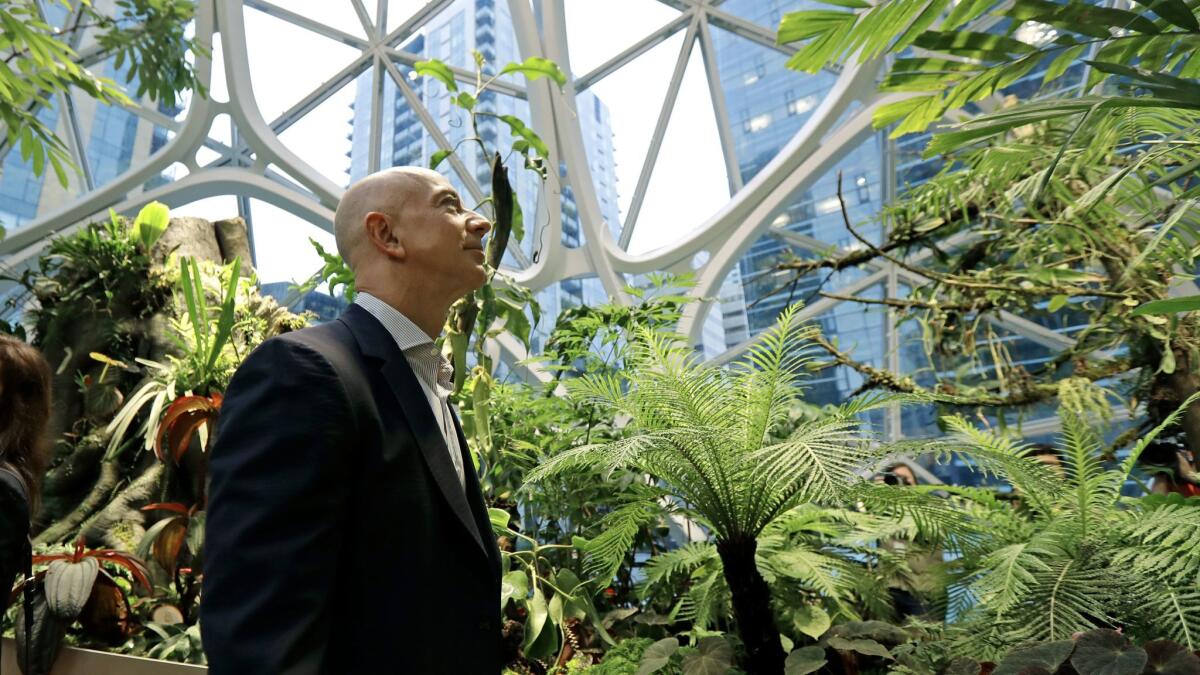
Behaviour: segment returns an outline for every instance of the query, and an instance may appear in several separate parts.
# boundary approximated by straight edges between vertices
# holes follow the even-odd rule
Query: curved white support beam
[[[143,162],[132,166],[113,181],[84,195],[76,201],[44,214],[0,241],[0,253],[6,265],[15,266],[40,251],[47,237],[52,234],[73,231],[93,216],[122,201],[131,193],[175,162],[194,163],[195,152],[203,145],[215,114],[224,111],[225,105],[197,96],[192,96],[185,119],[179,128],[176,136]],[[202,0],[198,3],[196,17],[196,34],[201,42],[211,47],[216,16],[212,0]],[[207,87],[211,81],[211,59],[199,57],[195,65],[197,79]]]

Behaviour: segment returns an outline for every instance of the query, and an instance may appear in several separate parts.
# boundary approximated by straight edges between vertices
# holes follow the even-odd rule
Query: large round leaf
[[[1019,646],[1010,651],[1000,662],[992,675],[1017,675],[1028,668],[1040,667],[1052,672],[1058,669],[1070,656],[1076,645],[1073,640],[1063,640],[1051,642],[1030,644]]]
[[[527,614],[525,629],[525,642],[523,651],[526,657],[532,659],[544,659],[549,658],[557,651],[558,643],[557,636],[558,632],[549,621],[549,607],[544,595],[540,590],[535,589],[533,596],[526,602]]]
[[[726,675],[732,665],[733,653],[732,646],[722,637],[714,636],[702,639],[699,643],[697,651],[684,657],[681,665],[683,675]]]
[[[77,563],[61,560],[51,561],[45,577],[45,593],[49,609],[55,616],[68,622],[73,621],[80,613],[87,602],[99,572],[99,565],[96,559],[91,557],[84,557]]]
[[[523,600],[527,597],[529,588],[528,577],[524,571],[514,570],[505,575],[502,579],[501,588],[501,598],[500,603],[502,610],[510,599]]]
[[[840,624],[829,631],[829,635],[850,639],[866,639],[873,640],[885,645],[896,645],[905,643],[911,640],[911,636],[902,629],[882,621],[872,620],[870,621],[854,621]]]
[[[789,654],[785,662],[785,675],[807,675],[821,669],[827,662],[824,649],[820,646],[812,645],[794,651]]]
[[[1093,675],[1140,675],[1149,659],[1146,651],[1132,644],[1121,634],[1112,630],[1094,630],[1086,633],[1078,638],[1075,651],[1070,661],[1078,672]]]
[[[853,651],[861,654],[888,659],[894,659],[888,649],[878,642],[870,639],[847,639],[835,636],[828,639],[827,644],[831,647],[840,651]]]
[[[636,675],[649,675],[666,666],[672,656],[679,647],[678,638],[670,637],[658,641],[648,647],[644,654]]]
[[[1171,640],[1155,640],[1146,643],[1143,647],[1148,656],[1148,662],[1144,673],[1159,675],[1200,675],[1200,657],[1189,651],[1181,645]]]
[[[793,625],[798,631],[815,639],[820,638],[830,627],[832,622],[829,616],[821,607],[813,605],[805,605],[796,610],[793,615]]]

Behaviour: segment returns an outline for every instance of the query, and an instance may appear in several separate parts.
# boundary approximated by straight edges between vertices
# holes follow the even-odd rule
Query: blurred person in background
[[[31,560],[31,549],[29,537],[31,516],[36,510],[49,445],[47,434],[51,403],[51,378],[49,366],[37,349],[11,336],[0,334],[0,592],[0,608],[7,608],[11,588],[18,574],[28,571]]]

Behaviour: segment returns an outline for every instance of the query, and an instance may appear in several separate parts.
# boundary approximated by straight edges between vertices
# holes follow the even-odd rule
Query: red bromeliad
[[[223,400],[221,393],[214,393],[210,396],[191,395],[179,397],[167,408],[156,435],[154,449],[159,461],[166,462],[168,455],[177,466],[189,446],[193,434],[203,428],[206,432],[211,432],[219,413]],[[166,440],[166,448],[164,452],[164,436]]]

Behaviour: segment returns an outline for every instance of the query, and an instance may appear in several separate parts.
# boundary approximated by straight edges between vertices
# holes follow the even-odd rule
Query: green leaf
[[[546,600],[540,589],[534,589],[533,595],[526,603],[527,614],[525,629],[524,653],[529,658],[546,658],[553,654],[557,646],[556,631],[548,625],[549,612]]]
[[[816,645],[811,645],[791,652],[785,662],[784,675],[808,675],[821,669],[827,662],[824,649]]]
[[[843,7],[854,9],[870,9],[873,5],[863,0],[816,0],[824,4]]]
[[[454,154],[454,150],[439,150],[430,157],[430,168],[435,169],[451,155]]]
[[[1066,305],[1069,299],[1067,295],[1059,294],[1053,296],[1048,303],[1047,307],[1047,311],[1052,312],[1050,313],[1056,312]]]
[[[1170,23],[1185,30],[1193,32],[1200,32],[1200,22],[1184,0],[1135,0],[1140,4],[1146,7]]]
[[[1079,637],[1070,662],[1078,672],[1093,675],[1141,675],[1148,658],[1147,652],[1140,647],[1131,644],[1125,636],[1115,631],[1102,629],[1090,631]]]
[[[241,264],[240,257],[235,257],[231,265],[228,282],[222,302],[221,312],[216,327],[216,331],[205,369],[211,371],[217,360],[224,346],[232,334],[235,318],[236,298],[236,289],[240,274]]]
[[[511,516],[506,510],[490,507],[488,509],[489,519],[493,527],[498,530],[507,531]]]
[[[548,147],[541,138],[520,119],[512,115],[500,115],[499,118],[509,126],[513,133],[523,139],[543,157],[547,157],[549,153]]]
[[[431,157],[430,162],[430,169],[435,169],[446,159],[453,153],[453,150],[447,149],[437,150]]]
[[[1075,642],[1071,640],[1061,640],[1052,642],[1038,643],[1016,647],[1006,655],[993,672],[993,675],[1017,675],[1028,668],[1043,668],[1047,671],[1053,673],[1068,659],[1075,648]]]
[[[527,599],[529,588],[528,576],[525,571],[515,570],[508,573],[502,578],[501,589],[501,608],[502,610],[510,599],[514,599],[519,601]]]
[[[457,97],[454,99],[456,104],[460,107],[468,111],[473,110],[476,104],[476,98],[469,93],[464,91],[459,93]]]
[[[831,10],[809,10],[787,13],[782,19],[777,32],[776,44],[783,45],[829,33],[835,29],[852,26],[857,17],[856,13]]]
[[[1156,675],[1194,675],[1200,672],[1200,658],[1183,646],[1170,640],[1152,640],[1142,645],[1148,655],[1148,664],[1145,673],[1152,673]]]
[[[1160,364],[1159,371],[1167,375],[1174,373],[1176,369],[1176,361],[1173,350],[1169,344],[1164,345],[1163,354]]]
[[[428,60],[426,61],[419,61],[414,65],[414,69],[419,75],[426,76],[430,76],[442,82],[450,92],[458,92],[458,86],[451,68],[441,61],[437,60]]]
[[[984,13],[991,5],[995,4],[995,0],[960,0],[952,9],[941,24],[942,30],[954,30],[974,20]]]
[[[1142,304],[1131,312],[1131,316],[1158,315],[1163,315],[1200,310],[1200,295],[1194,295],[1153,301]]]
[[[1086,44],[1077,44],[1063,50],[1051,63],[1046,70],[1043,79],[1043,84],[1048,83],[1064,74],[1069,67],[1076,62],[1087,46]]]
[[[824,609],[816,605],[804,605],[793,613],[793,625],[798,631],[815,639],[820,638],[830,627],[832,623],[831,619]]]
[[[658,641],[648,647],[644,653],[635,675],[649,675],[659,670],[668,664],[671,656],[680,648],[678,638],[670,637]]]
[[[703,638],[699,643],[697,651],[684,657],[681,665],[682,675],[726,675],[732,665],[733,655],[732,647],[723,637],[717,636]]]
[[[540,57],[529,57],[522,63],[509,63],[500,71],[499,75],[514,73],[520,73],[532,81],[545,77],[552,79],[561,87],[566,85],[566,75],[554,61]]]
[[[879,657],[887,659],[894,659],[886,647],[874,640],[866,639],[847,639],[839,637],[831,637],[828,641],[829,646],[840,651],[852,651],[866,655]]]
[[[983,58],[1000,58],[1016,55],[1033,54],[1036,48],[1019,40],[996,34],[962,31],[927,31],[913,41],[913,45],[926,49],[963,56],[977,56]]]
[[[167,229],[169,221],[169,209],[166,205],[159,202],[153,201],[142,208],[136,217],[132,227],[134,239],[141,243],[143,250],[148,251]]]

